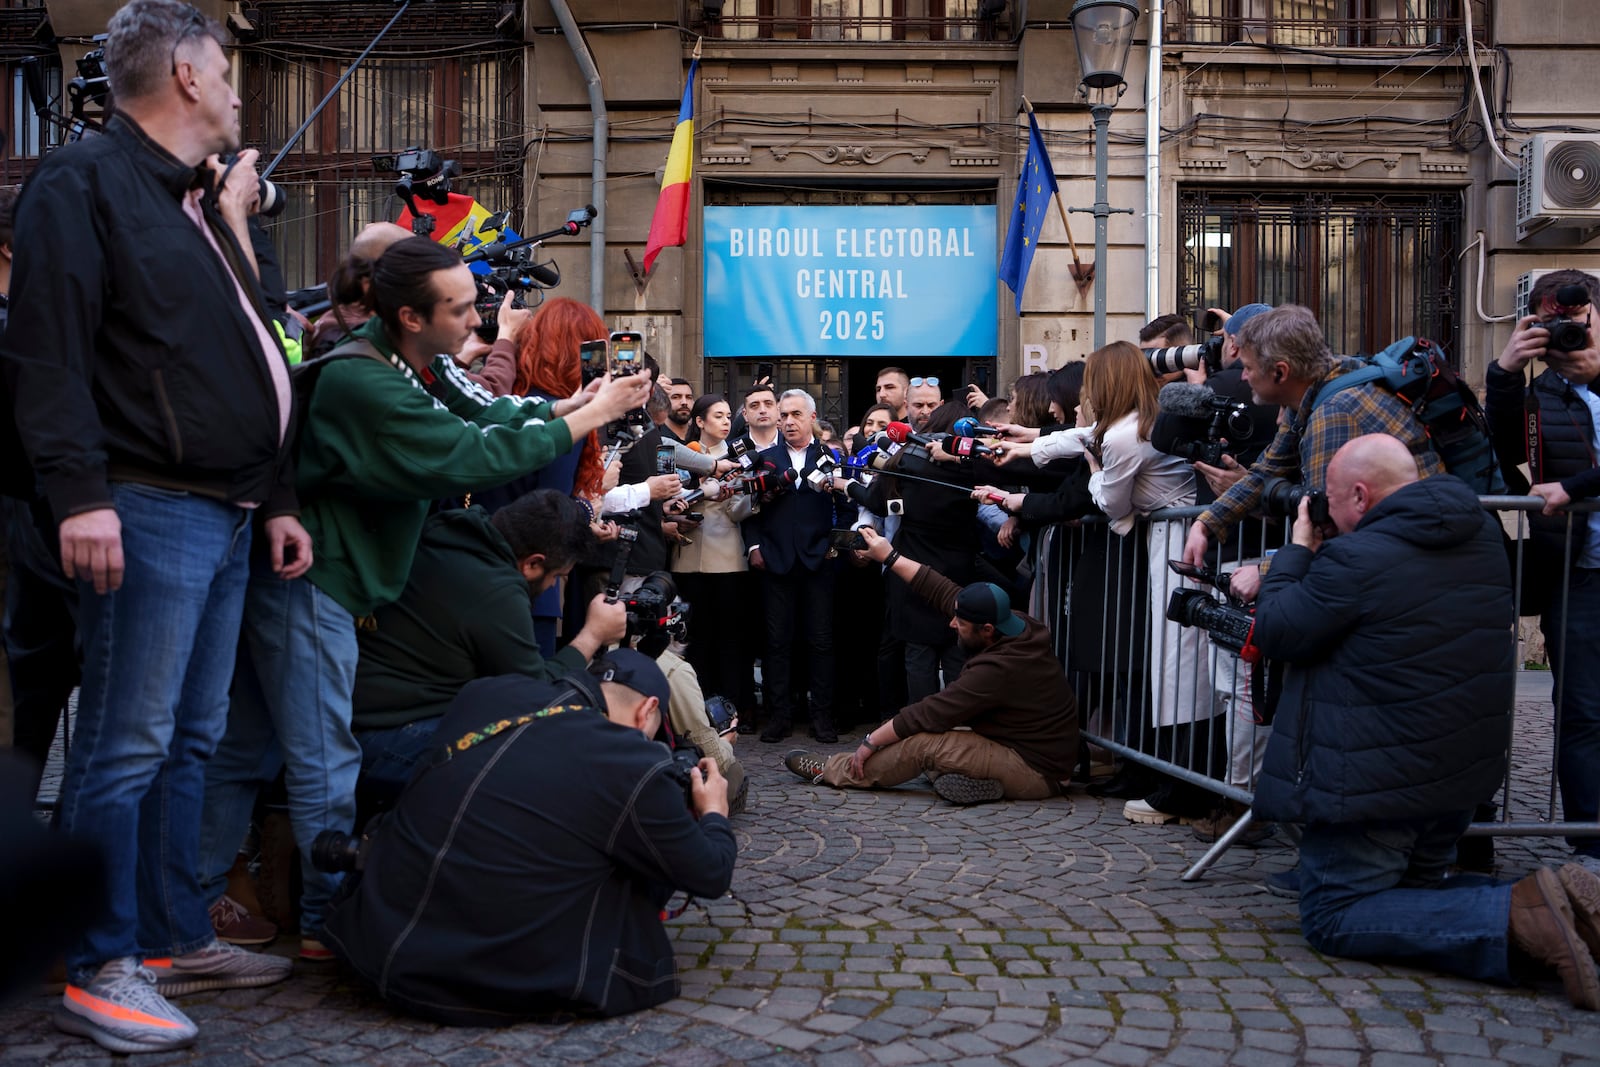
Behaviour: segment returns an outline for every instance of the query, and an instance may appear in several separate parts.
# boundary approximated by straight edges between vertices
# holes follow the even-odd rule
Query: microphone
[[[934,442],[935,438],[931,436],[914,432],[909,424],[902,422],[891,422],[884,432],[892,442],[903,445],[907,442],[925,447],[929,446]]]
[[[547,288],[553,288],[559,285],[561,280],[559,269],[555,265],[553,260],[543,264],[530,264],[525,266],[526,273],[541,285]]]
[[[753,469],[755,457],[759,450],[751,438],[747,435],[728,442],[728,456],[747,470]]]
[[[984,456],[993,455],[995,450],[970,437],[957,437],[952,439],[953,451],[954,455],[961,458],[970,458],[974,456]]]
[[[1184,382],[1173,382],[1162,387],[1157,397],[1161,411],[1172,415],[1205,418],[1209,419],[1216,410],[1214,390],[1207,386]]]
[[[675,463],[679,469],[700,477],[708,477],[714,474],[717,460],[690,446],[674,442]]]
[[[982,424],[972,417],[963,417],[956,420],[952,428],[953,434],[958,437],[968,438],[981,437],[1000,437],[1005,435],[999,428]]]
[[[49,109],[49,99],[40,68],[40,62],[37,57],[27,57],[20,60],[21,68],[26,92],[36,114],[40,119],[44,119]]]

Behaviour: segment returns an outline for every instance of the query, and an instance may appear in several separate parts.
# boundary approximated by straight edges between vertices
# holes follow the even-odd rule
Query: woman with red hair
[[[603,319],[591,308],[571,298],[559,297],[544,302],[518,333],[516,371],[511,393],[524,396],[568,397],[578,392],[581,384],[580,345],[585,341],[609,337]],[[551,488],[586,501],[597,516],[603,488],[602,448],[597,431],[574,443],[572,451],[541,469],[495,490],[474,494],[472,500],[492,512],[534,489]],[[534,603],[535,630],[546,659],[555,653],[556,625],[563,612],[557,587],[538,595]]]

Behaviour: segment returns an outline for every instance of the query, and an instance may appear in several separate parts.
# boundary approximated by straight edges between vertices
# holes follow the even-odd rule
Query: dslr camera
[[[1196,369],[1204,365],[1210,375],[1221,371],[1225,340],[1220,334],[1209,338],[1201,344],[1154,349],[1146,353],[1155,374],[1164,375],[1187,369]]]
[[[1310,500],[1309,514],[1312,522],[1319,526],[1331,525],[1328,502],[1325,492],[1311,489],[1301,484],[1279,477],[1271,477],[1264,482],[1260,500],[1260,510],[1269,517],[1281,517],[1293,520],[1298,516],[1301,499]]]
[[[675,583],[667,571],[656,571],[647,576],[638,588],[630,594],[622,594],[614,589],[608,592],[608,596],[621,602],[625,608],[627,623],[627,635],[629,639],[671,634],[675,631],[681,631],[687,621],[688,605],[678,598]]]
[[[1197,627],[1205,631],[1213,643],[1237,654],[1247,662],[1257,662],[1261,656],[1251,642],[1255,621],[1252,609],[1231,596],[1231,576],[1170,559],[1169,566],[1174,572],[1196,581],[1210,585],[1223,593],[1226,599],[1220,600],[1207,591],[1200,589],[1175,589],[1171,595],[1165,617],[1185,627]]]
[[[1583,350],[1588,347],[1589,323],[1588,318],[1580,322],[1566,315],[1566,309],[1581,307],[1590,304],[1590,298],[1584,286],[1575,284],[1560,287],[1556,292],[1555,299],[1562,312],[1553,318],[1531,323],[1528,329],[1539,329],[1547,331],[1546,349],[1551,352],[1566,353]],[[1538,308],[1531,308],[1530,313],[1537,314]]]

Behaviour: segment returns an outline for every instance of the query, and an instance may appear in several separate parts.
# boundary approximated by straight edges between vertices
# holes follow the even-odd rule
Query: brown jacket
[[[902,709],[891,722],[901,740],[919,732],[939,733],[960,726],[1014,749],[1029,765],[1047,777],[1058,781],[1071,775],[1078,755],[1079,738],[1076,702],[1060,662],[1053,653],[1050,630],[1042,623],[1017,611],[1027,627],[1018,637],[1001,637],[990,647],[969,658],[956,680],[930,697]],[[960,587],[924,564],[910,583],[911,590],[947,617],[952,617]]]

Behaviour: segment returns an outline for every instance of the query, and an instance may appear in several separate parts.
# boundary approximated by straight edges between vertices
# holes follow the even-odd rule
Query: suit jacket
[[[746,550],[759,546],[767,569],[773,574],[784,575],[798,569],[815,572],[823,567],[829,547],[828,536],[836,521],[833,493],[814,491],[802,481],[824,454],[823,447],[814,439],[808,447],[799,482],[760,505],[759,510],[743,523],[743,533]],[[757,453],[756,470],[770,469],[781,473],[792,468],[787,446],[781,437],[772,447]]]

